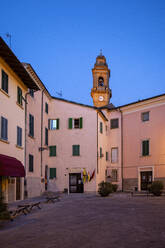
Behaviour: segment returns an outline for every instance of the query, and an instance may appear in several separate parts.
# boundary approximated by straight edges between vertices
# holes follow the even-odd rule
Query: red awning
[[[6,176],[21,177],[25,177],[25,170],[23,165],[20,161],[13,157],[11,157],[4,155],[0,154],[0,176]]]

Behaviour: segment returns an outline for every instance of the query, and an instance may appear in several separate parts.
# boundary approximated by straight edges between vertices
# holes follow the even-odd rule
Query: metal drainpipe
[[[119,110],[121,114],[121,172],[122,186],[122,193],[124,191],[123,186],[123,115],[121,109],[119,109]]]
[[[97,113],[97,175],[99,171],[98,168],[98,111]]]
[[[43,164],[42,166],[43,160],[43,153],[42,149],[43,145],[43,96],[44,90],[42,90],[41,103],[41,178],[42,176],[42,170]]]
[[[27,143],[26,139],[27,133],[27,103],[28,105],[27,100],[27,95],[31,93],[27,92],[25,95],[25,133],[24,148],[24,162],[25,172],[24,187],[24,197],[28,196],[27,195],[27,187],[26,174],[27,170],[26,172],[27,167],[26,169],[26,163],[27,147]]]

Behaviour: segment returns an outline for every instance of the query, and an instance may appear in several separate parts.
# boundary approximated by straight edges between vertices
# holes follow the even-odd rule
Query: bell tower
[[[91,90],[91,95],[93,99],[93,102],[94,106],[99,107],[101,107],[109,104],[109,101],[112,95],[109,86],[110,71],[106,62],[106,58],[102,55],[102,52],[100,52],[100,55],[96,57],[96,62],[93,69],[92,68],[93,80],[93,87]]]

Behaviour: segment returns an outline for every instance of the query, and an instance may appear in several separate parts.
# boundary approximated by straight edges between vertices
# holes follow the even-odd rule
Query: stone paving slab
[[[66,195],[62,197],[60,202],[46,204],[42,204],[42,210],[34,209],[31,213],[26,216],[22,215],[17,217],[13,222],[9,222],[7,226],[0,230],[0,243],[3,248],[28,248],[32,247],[39,248],[121,248],[165,248],[165,197],[130,197],[130,194],[115,194],[105,199],[95,195],[77,194],[72,194],[68,196]]]

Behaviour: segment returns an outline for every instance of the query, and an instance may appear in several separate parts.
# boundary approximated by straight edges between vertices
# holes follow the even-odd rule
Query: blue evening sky
[[[81,103],[93,105],[90,93],[93,83],[91,70],[94,66],[95,60],[101,49],[107,60],[108,65],[111,70],[110,87],[112,90],[112,97],[111,102],[116,105],[126,104],[134,101],[165,93],[165,0],[65,0],[18,0],[14,1],[10,0],[1,1],[1,10],[0,35],[9,45],[9,40],[5,35],[8,31],[12,36],[12,49],[20,61],[30,63],[33,67],[42,81],[53,96],[58,96],[56,92],[60,92],[62,89],[63,98]]]

